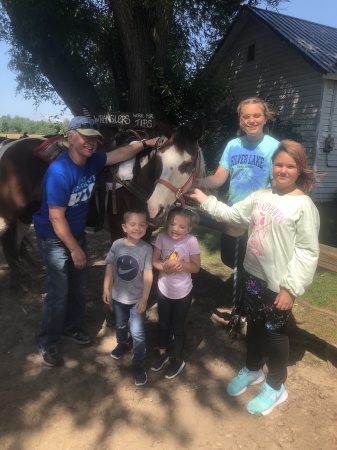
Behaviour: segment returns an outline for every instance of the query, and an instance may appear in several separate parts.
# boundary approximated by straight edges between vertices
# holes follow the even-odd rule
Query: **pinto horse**
[[[164,130],[164,134],[158,141],[159,145],[155,148],[146,150],[137,155],[132,171],[133,179],[126,183],[117,177],[117,181],[121,182],[122,186],[114,192],[109,192],[107,204],[106,221],[111,234],[112,241],[122,236],[121,224],[124,212],[128,209],[142,206],[148,210],[153,228],[163,225],[168,209],[178,200],[184,204],[183,195],[190,187],[197,174],[202,156],[198,143],[203,131],[199,123],[191,127],[185,125],[173,130]],[[0,234],[4,255],[10,269],[10,283],[13,288],[19,286],[21,277],[20,258],[27,255],[23,241],[25,234],[32,222],[32,216],[41,206],[43,178],[48,167],[48,163],[35,156],[34,151],[44,140],[43,138],[24,138],[8,144],[0,160]],[[133,132],[130,140],[137,140]],[[92,196],[92,203],[96,207]]]

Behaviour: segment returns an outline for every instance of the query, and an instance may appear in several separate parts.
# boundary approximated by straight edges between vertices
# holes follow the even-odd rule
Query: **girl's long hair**
[[[300,174],[296,181],[296,185],[306,193],[307,193],[316,185],[315,172],[308,166],[306,154],[303,146],[299,143],[292,140],[282,140],[274,153],[272,157],[273,164],[278,154],[283,151],[285,152],[295,160],[298,170]]]

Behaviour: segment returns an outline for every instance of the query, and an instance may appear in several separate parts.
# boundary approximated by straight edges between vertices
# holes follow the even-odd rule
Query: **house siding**
[[[326,168],[326,155],[323,150],[329,120],[331,113],[331,106],[333,94],[330,80],[325,80],[320,72],[310,64],[290,45],[284,41],[267,27],[250,17],[221,59],[221,62],[229,72],[239,101],[245,98],[256,95],[266,99],[283,122],[290,120],[294,125],[299,125],[295,129],[302,137],[301,141],[306,150],[309,162],[314,168],[328,173],[315,189],[312,194],[313,199],[319,201],[328,201],[333,199],[337,189],[336,172],[336,168]],[[337,107],[335,106],[331,133],[335,137],[337,146]],[[253,61],[247,62],[247,56],[248,46],[255,44],[255,57]],[[330,165],[337,165],[336,157],[337,151],[335,150],[328,155]],[[336,103],[337,92],[334,99]]]
[[[337,193],[337,182],[336,178],[337,170],[337,81],[326,79],[324,81],[323,95],[320,118],[318,126],[317,149],[316,157],[314,169],[323,174],[314,193],[315,200],[322,202],[336,199]],[[324,152],[326,140],[329,137],[333,138],[335,143],[332,152]]]

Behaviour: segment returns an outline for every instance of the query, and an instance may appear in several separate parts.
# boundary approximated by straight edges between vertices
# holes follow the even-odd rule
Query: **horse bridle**
[[[170,190],[175,194],[176,199],[175,203],[180,202],[184,207],[185,203],[184,194],[189,190],[193,182],[201,177],[202,168],[201,159],[201,151],[198,145],[196,167],[194,167],[188,179],[180,189],[176,187],[167,181],[162,179],[157,179],[154,184],[162,184]]]

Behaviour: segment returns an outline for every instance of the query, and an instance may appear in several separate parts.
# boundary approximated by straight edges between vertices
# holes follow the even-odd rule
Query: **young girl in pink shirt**
[[[169,213],[165,231],[159,234],[156,240],[153,255],[153,267],[159,270],[158,289],[159,287],[158,302],[159,328],[159,355],[152,363],[151,370],[160,371],[166,363],[170,361],[169,368],[164,376],[169,379],[174,378],[183,370],[185,363],[182,356],[185,338],[185,321],[192,299],[192,278],[190,274],[200,272],[200,248],[196,237],[190,234],[192,227],[197,221],[197,217],[191,210],[180,207],[175,207]],[[174,338],[172,355],[168,354],[168,344],[171,326]]]

